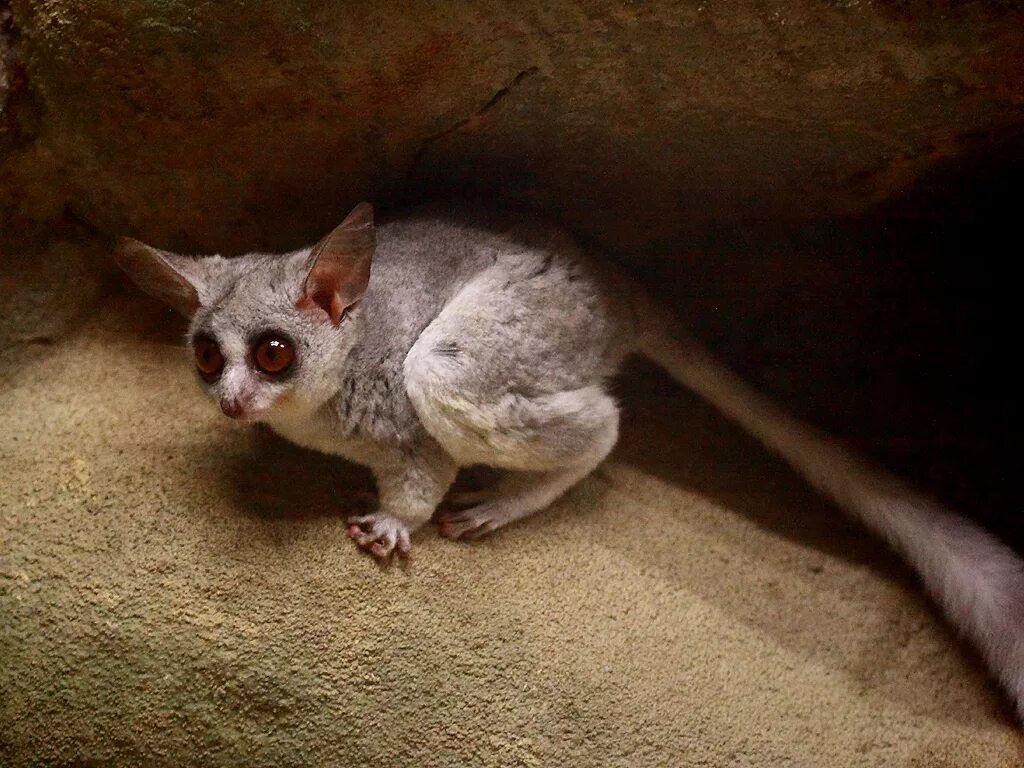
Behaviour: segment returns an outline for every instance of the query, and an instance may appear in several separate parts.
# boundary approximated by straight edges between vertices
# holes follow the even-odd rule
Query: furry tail
[[[795,419],[753,389],[693,341],[672,339],[664,330],[648,330],[640,334],[638,348],[678,380],[758,438],[767,447],[781,456],[813,485],[889,543],[917,570],[926,588],[958,630],[974,644],[1011,697],[1020,719],[1024,722],[1024,563],[1013,551],[974,523],[949,511],[881,469],[870,465],[818,430]]]

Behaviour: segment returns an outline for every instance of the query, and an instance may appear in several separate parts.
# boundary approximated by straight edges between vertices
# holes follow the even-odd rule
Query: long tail
[[[975,645],[1014,702],[1019,718],[1024,722],[1024,562],[1013,551],[974,523],[948,510],[885,471],[869,464],[817,429],[798,421],[753,389],[692,340],[673,339],[664,328],[640,333],[638,347],[687,388],[693,390],[787,461],[815,487],[887,541],[918,572],[926,588],[956,628]],[[654,312],[664,320],[667,313]]]

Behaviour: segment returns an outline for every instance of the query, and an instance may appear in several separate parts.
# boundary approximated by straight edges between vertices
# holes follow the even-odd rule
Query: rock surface
[[[817,768],[1017,768],[1024,755],[1024,741],[1005,703],[892,556],[719,416],[648,369],[632,372],[621,443],[608,463],[548,511],[474,545],[444,541],[428,526],[417,538],[412,566],[380,571],[348,541],[342,516],[368,478],[332,458],[307,453],[223,417],[199,392],[174,343],[180,326],[137,293],[109,293],[105,302],[79,316],[77,333],[51,343],[0,347],[0,753],[4,768],[40,766],[436,767],[475,766],[649,767],[722,766]]]
[[[548,2],[448,4],[252,0],[228,3],[161,0],[13,0],[5,38],[18,37],[14,67],[5,80],[6,155],[0,162],[0,226],[14,233],[67,211],[104,233],[128,232],[166,246],[227,251],[296,245],[321,233],[360,197],[386,204],[443,190],[468,190],[541,208],[633,261],[742,231],[860,211],[904,188],[916,175],[1024,121],[1024,17],[1015,2],[875,2],[800,0],[755,5],[700,2]]]

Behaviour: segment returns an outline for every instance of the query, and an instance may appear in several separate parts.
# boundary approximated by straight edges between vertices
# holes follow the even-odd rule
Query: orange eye
[[[209,338],[198,338],[193,342],[196,366],[202,375],[208,378],[217,376],[223,367],[224,360],[217,344]]]
[[[269,335],[262,338],[255,346],[254,359],[257,367],[261,372],[272,375],[279,374],[285,371],[292,363],[295,357],[294,346],[289,340],[277,335]]]

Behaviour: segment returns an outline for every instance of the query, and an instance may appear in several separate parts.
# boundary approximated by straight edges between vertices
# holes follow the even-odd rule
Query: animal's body
[[[671,316],[633,282],[585,254],[563,230],[534,220],[489,218],[485,221],[426,209],[375,229],[369,206],[360,206],[318,246],[288,254],[189,259],[125,240],[118,260],[143,288],[180,308],[191,319],[189,340],[208,390],[229,416],[264,422],[292,442],[367,465],[377,479],[380,509],[349,521],[356,543],[381,558],[410,551],[412,533],[433,517],[461,466],[484,464],[505,471],[496,489],[456,500],[464,508],[439,515],[440,533],[453,538],[473,538],[541,510],[597,467],[617,443],[619,412],[606,384],[629,353],[644,353],[751,432],[906,557],[954,624],[978,646],[1024,717],[1024,562],[989,534],[856,457],[814,429],[796,421],[741,382],[677,328]]]

